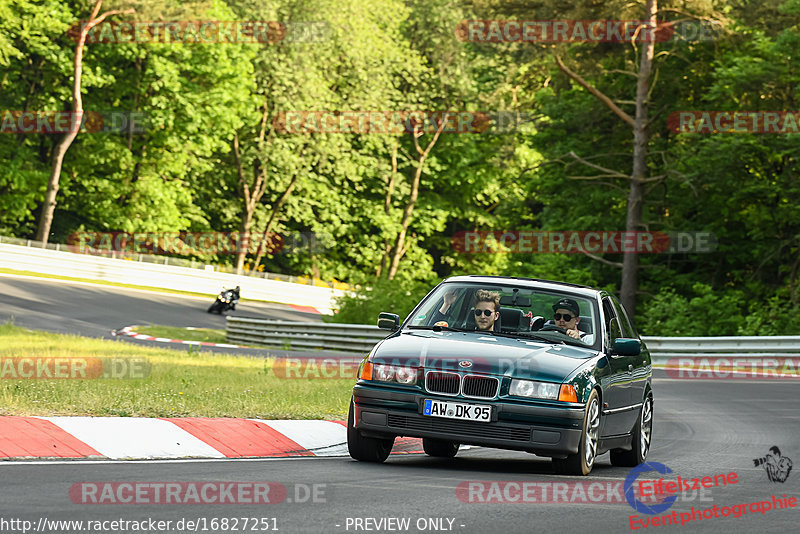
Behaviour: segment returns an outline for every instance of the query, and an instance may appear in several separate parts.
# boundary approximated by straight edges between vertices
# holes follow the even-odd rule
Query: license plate
[[[461,403],[429,399],[425,399],[423,406],[423,415],[429,416],[483,422],[491,422],[491,406]]]

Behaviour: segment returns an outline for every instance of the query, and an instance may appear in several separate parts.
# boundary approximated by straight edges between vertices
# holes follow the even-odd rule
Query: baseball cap
[[[573,299],[565,298],[558,301],[552,308],[554,312],[559,309],[564,309],[572,311],[576,316],[580,316],[580,311],[577,302]]]

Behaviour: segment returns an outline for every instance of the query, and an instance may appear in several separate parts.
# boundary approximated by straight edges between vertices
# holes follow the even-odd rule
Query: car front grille
[[[493,398],[497,393],[499,381],[496,377],[487,377],[475,375],[468,375],[463,378],[463,392],[464,396],[482,398]]]
[[[451,420],[440,418],[427,418],[419,416],[405,416],[389,414],[388,419],[388,426],[397,429],[444,432],[452,435],[479,438],[491,438],[522,442],[529,442],[531,438],[531,428],[507,425]]]
[[[499,379],[495,377],[490,377],[478,375],[471,375],[461,376],[453,372],[428,371],[426,375],[425,384],[426,390],[431,393],[455,396],[460,393],[466,397],[489,399],[494,398],[497,394],[499,387]]]
[[[460,376],[455,373],[433,371],[429,371],[426,376],[426,381],[425,383],[427,391],[434,393],[438,393],[448,395],[456,395],[459,393],[460,385]]]

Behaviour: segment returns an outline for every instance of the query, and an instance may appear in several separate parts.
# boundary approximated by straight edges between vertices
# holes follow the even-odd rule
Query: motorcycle
[[[235,307],[239,300],[240,296],[240,289],[238,285],[235,289],[223,289],[217,297],[214,303],[207,310],[208,313],[216,313],[221,314],[226,311],[231,310],[235,310]]]

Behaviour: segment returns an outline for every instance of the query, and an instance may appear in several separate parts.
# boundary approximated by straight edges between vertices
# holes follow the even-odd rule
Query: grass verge
[[[186,328],[157,325],[150,325],[146,326],[137,326],[133,329],[138,333],[154,336],[179,340],[196,341],[216,343],[227,343],[225,330],[220,329],[198,328]]]
[[[202,353],[192,350],[185,352],[139,346],[121,341],[111,341],[28,330],[8,323],[0,326],[0,415],[72,415],[162,417],[249,417],[267,419],[345,419],[353,383],[353,379],[281,379],[271,371],[275,358],[258,358]],[[146,359],[151,366],[147,378],[125,379],[102,378],[84,379],[13,378],[20,369],[20,358],[39,360],[46,358],[101,358],[107,366],[109,359]]]

